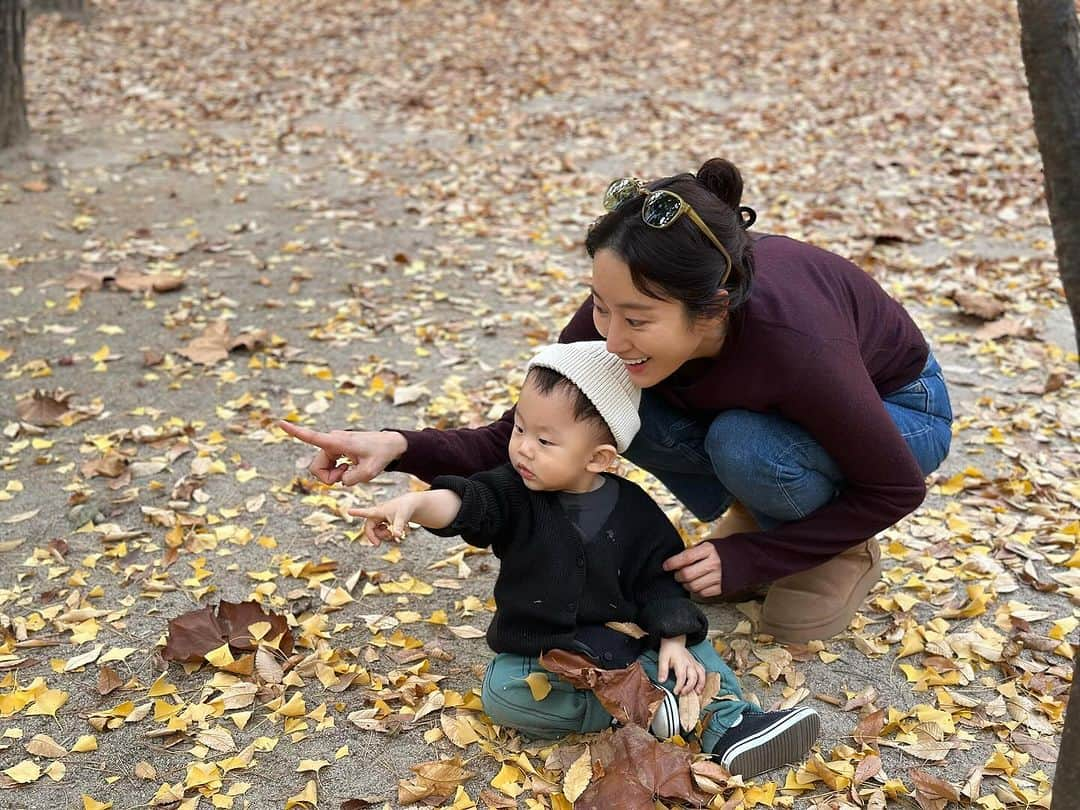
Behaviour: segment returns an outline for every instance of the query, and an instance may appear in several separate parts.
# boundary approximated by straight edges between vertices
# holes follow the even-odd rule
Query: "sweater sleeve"
[[[501,554],[502,545],[512,536],[512,522],[526,514],[527,502],[521,495],[517,475],[508,464],[495,469],[474,475],[468,478],[449,475],[438,476],[431,482],[432,489],[447,489],[456,493],[463,501],[454,522],[441,529],[428,529],[434,534],[445,537],[460,536],[469,544],[480,547],[491,547],[497,555]]]
[[[790,386],[790,399],[780,404],[779,413],[803,427],[824,449],[840,469],[845,483],[835,500],[805,517],[768,531],[735,534],[714,543],[721,560],[724,592],[734,592],[815,567],[900,520],[920,505],[926,493],[924,474],[889,414],[853,343],[837,340],[824,342],[803,368],[799,384]]]
[[[677,532],[658,505],[642,491],[644,501],[641,525],[647,528],[639,543],[642,555],[636,578],[634,595],[639,613],[639,624],[655,638],[669,638],[685,634],[687,646],[699,643],[706,638],[708,622],[701,610],[688,598],[685,589],[674,579],[674,574],[663,569],[663,560],[683,550],[684,546]]]

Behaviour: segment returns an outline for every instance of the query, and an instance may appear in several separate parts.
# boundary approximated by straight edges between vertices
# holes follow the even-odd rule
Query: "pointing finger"
[[[326,434],[318,432],[306,427],[294,424],[285,420],[278,420],[277,426],[290,435],[306,443],[321,447],[321,441],[325,441]]]

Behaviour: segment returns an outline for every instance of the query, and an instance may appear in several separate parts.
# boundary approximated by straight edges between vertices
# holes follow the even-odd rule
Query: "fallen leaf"
[[[592,764],[590,750],[588,746],[566,772],[563,782],[563,793],[570,802],[575,803],[588,786],[592,778]]]
[[[971,292],[960,290],[954,290],[948,294],[962,312],[968,315],[976,317],[985,321],[993,321],[1002,316],[1006,310],[1004,303],[985,293]]]
[[[546,674],[538,672],[534,672],[529,675],[525,679],[529,686],[533,700],[539,702],[544,700],[551,691],[552,687]]]
[[[53,391],[35,390],[18,400],[16,404],[16,414],[20,420],[42,426],[54,426],[62,424],[62,418],[70,412],[68,402],[74,394],[60,389]]]
[[[553,650],[541,654],[540,662],[543,667],[579,688],[592,690],[605,709],[622,724],[646,727],[663,698],[663,692],[650,682],[639,662],[635,661],[627,668],[615,670],[599,669],[588,659],[581,655],[561,650]]]

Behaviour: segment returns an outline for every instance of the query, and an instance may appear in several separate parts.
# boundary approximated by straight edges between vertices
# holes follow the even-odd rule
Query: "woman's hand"
[[[661,639],[658,657],[658,679],[662,684],[668,680],[669,674],[675,678],[675,694],[680,695],[692,692],[702,693],[705,685],[706,673],[703,666],[697,661],[685,646],[685,635],[676,637]]]
[[[722,567],[719,555],[713,543],[706,540],[667,559],[664,563],[664,571],[675,571],[675,578],[687,591],[701,598],[709,598],[722,595]]]
[[[277,426],[290,435],[319,449],[308,470],[323,483],[331,485],[339,482],[348,486],[368,482],[382,472],[389,463],[403,454],[407,448],[407,441],[402,434],[390,431],[375,431],[357,432],[337,430],[326,432],[315,431],[280,419]],[[342,458],[347,459],[347,463],[339,463]]]
[[[351,515],[365,518],[364,532],[367,538],[377,547],[384,540],[400,540],[404,538],[408,523],[422,503],[422,496],[426,493],[409,493],[373,506],[364,508],[352,508],[347,511]]]

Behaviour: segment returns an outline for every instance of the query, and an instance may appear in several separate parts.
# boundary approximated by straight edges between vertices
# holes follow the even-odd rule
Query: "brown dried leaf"
[[[697,724],[701,713],[701,707],[700,698],[696,691],[692,691],[678,696],[678,702],[680,725],[684,732],[688,732],[693,731]]]
[[[663,692],[650,682],[639,662],[635,661],[627,668],[615,670],[599,669],[588,659],[581,655],[561,650],[553,650],[544,653],[540,658],[541,665],[554,674],[558,675],[578,688],[592,690],[606,710],[622,724],[648,727],[653,715],[663,699]]]
[[[880,757],[872,753],[859,762],[856,768],[853,780],[854,787],[857,787],[867,780],[878,774],[882,769],[882,763]]]
[[[1017,749],[1032,756],[1039,761],[1050,763],[1058,760],[1058,750],[1049,740],[1036,738],[1014,731],[1009,739]]]
[[[178,351],[178,353],[196,363],[207,365],[212,365],[228,357],[230,342],[229,330],[226,322],[222,320],[214,322],[205,328],[203,332]]]
[[[476,774],[465,769],[460,759],[454,758],[447,760],[440,760],[421,763],[410,768],[417,776],[410,780],[400,780],[398,784],[398,802],[403,805],[412,804],[431,798],[433,804],[440,803],[455,793],[458,786]]]
[[[186,613],[168,622],[167,643],[162,655],[165,660],[186,663],[202,662],[206,653],[220,646],[226,638],[226,633],[215,616],[210,606]]]
[[[872,705],[878,696],[878,692],[874,686],[871,685],[866,687],[845,703],[841,710],[844,711],[852,711],[865,706]]]
[[[71,411],[67,403],[74,393],[58,389],[50,392],[36,389],[31,393],[16,402],[16,414],[20,420],[40,426],[53,426],[61,424],[61,418]]]
[[[870,744],[877,741],[884,727],[885,717],[885,713],[884,709],[880,709],[862,718],[858,723],[852,736],[858,742],[865,744]]]
[[[1036,333],[1035,328],[1014,319],[1003,318],[985,324],[975,331],[974,336],[980,340],[994,340],[1004,337],[1017,337],[1025,339],[1036,339]]]
[[[131,268],[122,268],[115,273],[114,282],[119,289],[131,292],[169,292],[183,287],[185,281],[183,277],[164,273],[143,273]]]
[[[115,450],[109,450],[99,458],[86,461],[80,467],[81,474],[86,478],[99,476],[116,479],[123,475],[127,468],[128,458]]]
[[[123,685],[123,682],[119,675],[110,666],[102,666],[99,671],[98,678],[98,691],[100,695],[104,696],[109,694]]]
[[[694,754],[688,750],[672,744],[661,743],[643,729],[635,726],[624,726],[613,735],[614,754],[610,762],[603,766],[603,776],[596,778],[575,804],[575,810],[639,810],[644,807],[652,807],[654,797],[662,800],[679,801],[697,806],[705,805],[712,797],[696,787],[691,769]]]
[[[924,810],[942,810],[948,802],[959,802],[960,798],[959,790],[949,783],[918,768],[909,770],[909,774],[915,786],[915,798],[920,807]]]
[[[250,600],[240,603],[222,601],[218,607],[218,619],[225,634],[225,640],[235,649],[245,651],[254,651],[258,643],[252,639],[249,627],[261,622],[269,622],[272,627],[263,639],[269,641],[282,636],[277,648],[286,655],[292,653],[294,641],[292,633],[284,616],[272,613],[267,613],[259,603]]]
[[[61,758],[68,755],[67,749],[60,745],[52,738],[45,734],[40,733],[35,735],[32,739],[25,744],[25,749],[32,755],[50,758]]]
[[[1005,314],[1006,308],[1004,304],[988,294],[956,290],[947,295],[964,314],[979,318],[985,321],[993,321]]]
[[[253,351],[268,344],[270,337],[269,332],[264,329],[259,329],[240,333],[227,344],[230,351],[242,348],[248,351]]]
[[[282,667],[270,648],[266,647],[260,646],[255,654],[255,668],[260,678],[265,682],[271,684],[280,684],[284,676]]]

